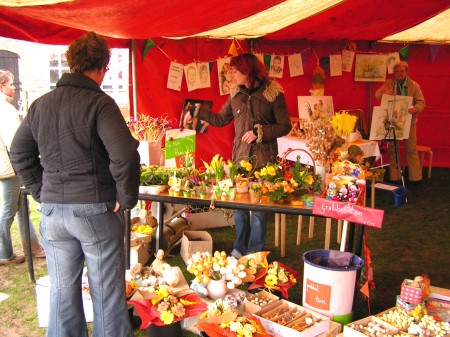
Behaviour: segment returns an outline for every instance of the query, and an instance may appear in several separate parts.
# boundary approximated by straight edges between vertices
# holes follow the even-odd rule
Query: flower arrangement
[[[196,282],[200,284],[208,284],[212,278],[212,280],[221,280],[224,276],[227,281],[227,288],[232,289],[241,284],[243,279],[247,276],[244,265],[239,263],[237,259],[232,256],[229,256],[224,252],[215,251],[213,255],[208,252],[195,252],[187,262],[187,271],[196,276]]]
[[[171,129],[171,125],[166,117],[161,116],[156,118],[146,115],[138,115],[137,118],[132,118],[126,123],[133,137],[139,141],[154,142],[160,141],[165,134],[167,130]]]
[[[260,274],[258,278],[255,278],[255,280],[248,288],[249,290],[260,287],[264,287],[269,291],[280,291],[282,295],[286,298],[288,298],[288,289],[295,285],[298,279],[298,272],[295,270],[279,262],[274,262],[269,264],[265,272]]]
[[[335,158],[333,157],[333,150],[341,146],[345,141],[336,134],[333,126],[330,121],[330,118],[322,118],[318,113],[313,113],[309,121],[302,121],[302,128],[305,132],[301,136],[308,141],[308,147],[314,160],[316,161],[317,165],[325,165],[323,166],[331,165]]]
[[[160,326],[174,323],[188,317],[199,315],[207,309],[207,306],[195,292],[174,292],[170,286],[166,285],[162,285],[155,288],[154,292],[150,293],[148,298],[143,299],[129,300],[128,303],[133,304],[141,319],[142,320],[141,329],[147,328],[150,324],[154,324]]]
[[[300,161],[300,156],[297,157],[294,165],[288,168],[287,165],[282,165],[283,169],[280,171],[282,175],[281,177],[275,179],[269,191],[265,192],[264,195],[269,196],[271,202],[285,199],[292,195],[304,194],[311,190],[315,192],[321,192],[322,184],[320,175],[315,175],[314,171],[310,170],[310,167],[302,165]]]

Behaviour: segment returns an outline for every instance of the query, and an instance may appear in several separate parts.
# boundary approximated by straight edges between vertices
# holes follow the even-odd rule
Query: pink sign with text
[[[337,201],[316,197],[314,203],[313,210],[313,214],[325,217],[338,219],[363,225],[376,228],[381,228],[384,214],[383,210],[360,206],[353,204]]]

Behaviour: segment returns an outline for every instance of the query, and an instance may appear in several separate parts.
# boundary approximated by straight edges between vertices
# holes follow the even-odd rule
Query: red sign
[[[365,207],[353,204],[321,198],[316,197],[314,203],[313,210],[313,214],[325,217],[338,219],[363,225],[376,228],[381,228],[384,214],[383,210]]]

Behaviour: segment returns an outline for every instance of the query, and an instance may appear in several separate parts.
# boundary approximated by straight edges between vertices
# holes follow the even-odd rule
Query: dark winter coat
[[[241,86],[235,86],[231,91],[230,97],[218,114],[213,113],[203,110],[199,111],[198,118],[206,121],[214,126],[221,127],[227,125],[234,119],[235,135],[233,143],[233,161],[237,162],[243,159],[251,159],[255,169],[262,168],[268,161],[275,162],[278,153],[277,138],[285,135],[289,133],[291,129],[290,117],[281,85],[275,81],[272,81],[250,94],[246,88]],[[262,125],[263,135],[261,143],[253,142],[249,144],[242,141],[242,137],[247,131],[252,130],[256,124]]]
[[[118,201],[123,208],[133,208],[137,202],[140,176],[139,165],[140,158],[137,149],[139,142],[132,137],[117,105],[111,97],[104,93],[96,82],[80,73],[71,74],[65,73],[57,83],[57,88],[34,101],[13,140],[10,153],[11,161],[23,184],[36,200],[41,202],[71,204]]]

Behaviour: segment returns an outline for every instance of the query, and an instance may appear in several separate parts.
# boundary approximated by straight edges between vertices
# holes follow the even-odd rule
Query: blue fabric
[[[47,337],[88,337],[87,329],[83,312],[81,280],[83,267],[86,261],[90,291],[94,309],[93,337],[128,336],[133,336],[127,308],[124,283],[125,272],[124,255],[124,226],[122,213],[113,212],[115,202],[109,203],[83,204],[42,204],[41,209],[42,217],[40,230],[43,244],[46,252],[47,262],[51,282],[50,291],[50,307]]]
[[[266,212],[251,212],[251,225],[250,222],[250,212],[245,210],[234,210],[234,217],[236,234],[236,238],[232,247],[243,255],[250,253],[261,251],[263,250],[265,242],[266,230]]]
[[[24,220],[22,212],[19,212],[20,181],[18,177],[9,178],[0,180],[0,201],[1,199],[0,208],[0,259],[10,259],[13,255],[13,249],[10,230],[15,216],[17,213],[17,221],[22,241],[25,239],[24,225]],[[30,224],[30,237],[33,250],[37,250],[41,248],[30,218],[29,222]]]

